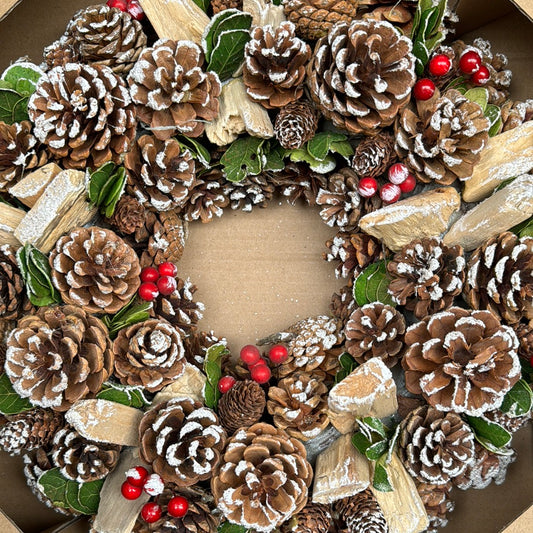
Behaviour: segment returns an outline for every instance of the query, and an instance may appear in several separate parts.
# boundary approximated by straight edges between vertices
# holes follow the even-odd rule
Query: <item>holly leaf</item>
[[[102,319],[109,331],[110,338],[114,339],[119,331],[124,328],[146,320],[150,317],[149,311],[153,305],[149,302],[139,302],[135,296],[120,311],[113,316],[106,315]]]
[[[366,456],[369,460],[376,461],[385,453],[388,451],[388,440],[383,440],[375,443],[368,447],[365,453]]]
[[[373,480],[373,487],[382,492],[392,492],[393,488],[390,482],[388,474],[386,468],[384,464],[384,455],[375,464]]]
[[[372,431],[378,434],[381,438],[386,438],[386,429],[385,427],[379,418],[371,417],[365,417],[359,422],[367,426]]]
[[[206,405],[215,410],[221,395],[218,389],[218,382],[221,377],[221,361],[223,356],[229,352],[224,344],[219,343],[208,348],[204,363],[204,369],[207,379],[204,389],[204,396]]]
[[[100,208],[101,214],[109,218],[113,215],[116,205],[123,193],[127,179],[126,170],[122,167],[118,167],[111,161],[104,164],[96,170],[89,173],[87,192],[90,201],[96,206]]]
[[[140,386],[128,386],[109,382],[105,382],[102,389],[96,396],[96,398],[108,400],[117,403],[139,409],[141,409],[147,406],[151,403],[144,395],[145,389]]]
[[[225,152],[220,161],[222,165],[224,175],[228,181],[235,182],[239,182],[245,179],[249,175],[258,175],[262,169],[262,147],[265,140],[255,137],[248,136],[236,139]]]
[[[244,50],[246,45],[251,38],[249,29],[233,29],[221,33],[213,50],[207,68],[207,70],[217,73],[221,81],[225,81],[234,74],[244,61]]]
[[[364,455],[366,454],[366,450],[372,445],[371,441],[361,432],[356,432],[352,437],[352,444],[358,451]]]
[[[358,306],[362,306],[374,302],[378,301],[391,306],[395,307],[396,304],[388,292],[388,288],[390,281],[386,267],[386,262],[383,260],[370,265],[355,278],[353,292],[355,300]]]
[[[0,376],[0,412],[4,415],[13,415],[34,409],[34,406],[30,403],[28,399],[20,397],[15,391],[8,376],[5,373]]]
[[[510,442],[512,437],[510,432],[500,425],[496,423],[480,417],[466,416],[467,420],[474,432],[476,437],[480,442],[485,441],[497,448],[502,448],[507,446]]]
[[[27,112],[27,106],[28,98],[19,94],[15,91],[10,89],[0,89],[0,120],[8,124],[12,124],[18,122],[29,119]]]
[[[522,416],[530,412],[533,406],[533,391],[524,379],[517,382],[505,396],[500,409],[503,412],[512,417]]]

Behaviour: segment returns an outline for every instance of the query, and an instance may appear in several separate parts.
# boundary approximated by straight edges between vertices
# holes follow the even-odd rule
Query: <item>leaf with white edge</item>
[[[362,432],[358,432],[353,435],[351,440],[352,444],[358,451],[364,455],[366,454],[366,450],[373,444],[371,442]]]
[[[110,338],[113,340],[121,329],[143,321],[148,319],[150,315],[149,311],[152,307],[152,302],[141,302],[134,296],[119,312],[112,316],[106,315],[102,319],[109,331]]]
[[[339,143],[347,140],[347,136],[343,134],[327,131],[329,132],[320,132],[307,142],[306,147],[310,155],[315,159],[322,162],[331,150],[332,143]]]
[[[524,415],[530,412],[533,406],[533,391],[525,380],[522,379],[517,382],[505,396],[501,406],[500,405],[500,410],[511,417],[516,417]]]
[[[208,150],[208,149],[195,139],[184,136],[179,136],[177,139],[180,144],[181,149],[188,150],[191,154],[193,158],[197,159],[204,167],[208,168],[211,160],[211,155]]]
[[[388,451],[388,440],[381,440],[369,446],[365,452],[365,456],[372,461],[376,461],[384,454]]]
[[[104,480],[96,480],[96,481],[80,484],[79,488],[77,505],[73,506],[72,508],[84,514],[90,515],[95,514],[98,510],[100,499],[100,492],[103,486]]]
[[[343,141],[341,142],[332,142],[330,146],[330,152],[336,153],[340,155],[347,160],[355,153],[351,145],[348,141]]]
[[[223,32],[219,37],[211,55],[211,58],[206,69],[217,74],[222,82],[230,78],[239,68],[244,60],[244,50],[251,37],[248,30],[236,29]]]
[[[332,171],[336,168],[336,161],[332,155],[327,155],[324,160],[320,161],[311,156],[307,150],[303,148],[287,151],[285,155],[289,155],[290,160],[294,162],[304,162],[308,164],[311,170],[322,174],[326,174]]]
[[[379,418],[372,417],[365,417],[360,421],[381,437],[384,438],[386,437],[386,429],[384,425]]]
[[[223,343],[218,343],[208,348],[205,358],[204,365],[204,371],[207,377],[207,379],[204,390],[205,404],[212,409],[216,409],[221,394],[218,388],[218,382],[220,379],[222,374],[221,367],[221,361],[223,356],[229,352]]]
[[[496,448],[501,448],[505,447],[510,443],[512,436],[504,427],[496,423],[480,417],[467,416],[467,421],[474,432],[477,438],[479,438],[489,442]]]
[[[236,139],[225,152],[220,161],[222,165],[224,175],[227,180],[233,182],[240,182],[250,175],[258,175],[262,170],[262,146],[265,140],[255,137],[248,136]]]
[[[67,480],[61,474],[58,468],[53,468],[41,475],[38,481],[38,487],[52,502],[56,507],[69,508],[66,497]]]
[[[16,91],[8,89],[0,89],[0,120],[10,125],[14,123],[29,119],[27,111],[27,106],[28,98],[19,94]]]
[[[489,95],[487,89],[479,87],[468,90],[464,95],[465,97],[471,101],[478,104],[483,109],[484,113],[488,104]]]
[[[34,406],[30,403],[28,399],[20,397],[14,390],[9,377],[5,373],[0,376],[0,413],[7,416],[16,414],[34,409]]]
[[[397,441],[399,437],[400,429],[400,424],[398,424],[395,429],[389,441],[389,448],[387,454],[386,460],[386,464],[390,463],[392,459],[392,455],[396,446]]]
[[[476,435],[476,440],[485,448],[489,451],[498,455],[505,456],[512,456],[514,453],[513,449],[509,447],[500,447],[494,446],[490,440],[480,437]]]
[[[139,409],[141,409],[147,406],[151,403],[144,395],[145,389],[139,386],[129,386],[108,382],[104,383],[101,391],[96,396],[97,399],[103,399],[124,405]]]
[[[388,475],[386,468],[384,464],[384,455],[375,464],[374,470],[373,483],[373,487],[381,492],[392,492],[393,488],[390,483]]]
[[[278,172],[285,168],[285,164],[283,160],[285,150],[281,146],[277,145],[272,149],[269,142],[264,145],[265,149],[264,151],[265,161],[263,167],[263,171]],[[266,148],[268,144],[268,150]]]
[[[39,80],[44,73],[44,71],[36,65],[30,62],[20,62],[10,66],[2,73],[1,80],[7,83],[22,96],[29,96],[34,93]]]
[[[370,265],[355,278],[353,290],[354,297],[358,306],[362,306],[374,302],[380,302],[395,307],[396,305],[388,291],[390,280],[387,272],[385,260]]]

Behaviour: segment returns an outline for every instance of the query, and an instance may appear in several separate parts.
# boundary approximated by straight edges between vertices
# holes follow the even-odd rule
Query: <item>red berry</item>
[[[159,294],[158,288],[154,283],[150,282],[145,282],[140,285],[138,293],[141,299],[148,301],[153,301]]]
[[[139,21],[143,19],[145,15],[145,14],[141,6],[138,1],[134,0],[130,0],[128,3],[127,8],[128,13],[135,19]]]
[[[181,496],[175,496],[168,501],[167,511],[170,516],[179,518],[184,517],[187,513],[189,505],[187,499]]]
[[[471,76],[471,82],[475,85],[480,86],[484,85],[489,81],[490,77],[490,72],[485,65],[481,65],[477,71]]]
[[[365,177],[360,180],[358,186],[358,191],[361,196],[367,198],[374,196],[377,192],[378,186],[376,179],[369,177]]]
[[[402,193],[408,193],[414,190],[414,189],[416,185],[416,179],[413,174],[409,174],[404,182],[399,185],[400,189]]]
[[[533,356],[532,355],[529,362],[531,367],[532,366],[533,368]]]
[[[177,268],[175,264],[171,262],[163,262],[165,263],[161,263],[158,267],[158,271],[161,276],[167,276],[176,277],[177,273]]]
[[[143,520],[147,523],[153,523],[158,521],[161,517],[162,513],[162,509],[160,505],[154,502],[149,502],[144,505],[141,510],[141,516]]]
[[[230,376],[224,376],[219,380],[218,384],[218,388],[221,393],[224,394],[227,392],[235,385],[236,381],[234,377]]]
[[[416,100],[424,101],[428,100],[433,97],[436,89],[434,83],[430,79],[424,78],[417,81],[413,89],[413,93]]]
[[[479,69],[481,65],[481,58],[477,52],[471,50],[464,53],[461,57],[459,63],[459,67],[462,72],[467,75],[471,75]]]
[[[261,357],[258,361],[251,365],[248,365],[248,369],[250,370],[254,367],[258,365],[266,365],[268,366],[266,361],[265,359]]]
[[[152,267],[146,267],[141,271],[140,278],[142,282],[150,282],[154,283],[159,279],[160,275],[156,268]]]
[[[142,487],[136,486],[132,484],[125,480],[121,487],[121,493],[124,498],[128,500],[134,500],[139,498],[142,493]]]
[[[252,368],[250,370],[251,378],[259,384],[263,384],[268,382],[271,377],[271,372],[269,368],[266,364],[257,364]]]
[[[255,364],[261,359],[261,355],[257,347],[253,345],[246,345],[241,349],[240,353],[240,357],[243,362],[249,366],[251,366]]]
[[[149,474],[145,467],[139,466],[135,466],[137,467],[132,468],[126,472],[127,479],[126,481],[133,486],[142,488]]]
[[[177,283],[175,277],[165,276],[161,276],[157,282],[157,287],[160,293],[165,296],[171,294],[175,291],[177,287]]]
[[[446,75],[450,71],[451,67],[451,61],[449,57],[443,54],[438,54],[431,59],[429,63],[429,72],[434,76],[438,77]]]
[[[270,360],[273,364],[280,364],[287,360],[288,356],[288,351],[285,346],[280,344],[276,344],[270,348],[268,356]]]
[[[108,0],[106,3],[107,6],[111,8],[116,8],[123,12],[127,12],[128,5],[126,0]]]
[[[145,492],[151,496],[156,496],[162,493],[164,490],[165,485],[163,480],[159,474],[153,473],[146,478],[143,488]]]
[[[389,168],[388,173],[388,178],[390,182],[394,184],[399,185],[404,182],[407,178],[409,174],[409,169],[405,164],[401,163],[396,163]]]
[[[395,184],[391,183],[387,183],[381,188],[380,193],[380,197],[384,202],[389,203],[394,203],[398,201],[401,195],[401,190],[399,186]]]

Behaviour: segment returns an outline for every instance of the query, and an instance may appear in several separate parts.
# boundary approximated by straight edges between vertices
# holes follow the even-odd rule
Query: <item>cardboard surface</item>
[[[523,533],[531,531],[533,522],[533,505],[521,515],[514,521],[504,529],[501,533]]]

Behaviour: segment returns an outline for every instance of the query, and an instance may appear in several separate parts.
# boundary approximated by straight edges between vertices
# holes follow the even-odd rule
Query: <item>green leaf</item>
[[[336,168],[336,162],[333,156],[329,155],[322,161],[316,159],[304,148],[287,151],[291,161],[296,162],[306,162],[312,170],[318,173],[327,174]]]
[[[502,405],[500,406],[500,410],[512,417],[522,416],[530,412],[533,406],[533,392],[529,385],[522,379],[517,382],[505,396]]]
[[[252,530],[240,525],[229,523],[231,522],[224,522],[218,526],[218,533],[247,533],[252,531]]]
[[[374,470],[373,483],[373,487],[382,492],[392,492],[393,490],[392,486],[391,486],[386,468],[381,462],[376,462]]]
[[[105,382],[102,389],[95,398],[108,400],[117,403],[139,409],[141,409],[149,405],[150,401],[144,396],[145,389],[140,386],[128,386],[109,382]]]
[[[375,443],[368,447],[365,453],[366,456],[369,460],[376,461],[385,453],[387,452],[388,448],[388,440],[383,440]]]
[[[249,175],[258,175],[262,169],[262,146],[265,140],[255,137],[247,136],[235,140],[226,151],[221,159],[224,174],[227,180],[233,182],[239,182],[245,179]]]
[[[380,419],[373,417],[365,417],[359,422],[362,423],[380,436],[380,437],[385,438],[386,436],[386,429]]]
[[[284,154],[284,149],[278,145],[271,149],[269,145],[269,150],[265,154],[266,160],[263,166],[263,171],[278,172],[285,168],[285,164],[283,160]]]
[[[367,449],[372,445],[371,441],[361,432],[356,432],[352,437],[352,444],[360,453],[365,454]]]
[[[479,87],[468,90],[464,95],[464,96],[471,101],[478,104],[483,110],[485,112],[488,102],[489,97],[488,90],[484,88]]]
[[[394,307],[396,304],[388,292],[388,288],[390,281],[386,267],[386,263],[384,260],[370,265],[355,278],[353,291],[355,300],[358,306],[362,306],[377,301],[387,304]]]
[[[38,66],[30,62],[19,62],[8,67],[3,73],[1,77],[2,80],[7,83],[22,96],[29,96],[34,93],[39,80],[44,73]]]
[[[208,149],[200,143],[199,143],[197,139],[189,138],[185,136],[178,136],[178,140],[182,149],[190,150],[189,151],[193,157],[193,158],[197,159],[204,167],[208,167],[211,160],[211,155]]]
[[[3,373],[0,377],[0,412],[4,415],[13,415],[34,409],[34,407],[27,398],[22,398],[15,392],[7,374]]]
[[[208,0],[193,0],[195,4],[199,6],[204,12],[207,12],[207,10],[210,4],[210,1]]]
[[[122,167],[118,167],[112,162],[107,162],[93,172],[89,174],[88,186],[87,191],[89,199],[94,205],[100,208],[100,212],[105,216],[109,218],[113,215],[116,205],[123,193],[127,179],[126,170]]]
[[[119,331],[124,328],[148,319],[150,315],[149,311],[153,305],[149,302],[139,302],[135,296],[117,313],[111,317],[108,316],[104,317],[104,322],[108,328],[111,339],[114,339]]]
[[[330,151],[332,143],[346,141],[347,139],[346,135],[332,132],[318,132],[312,139],[308,141],[306,147],[309,154],[315,159],[319,161],[323,161]]]
[[[27,106],[28,98],[19,94],[16,91],[8,89],[0,89],[0,120],[8,124],[12,124],[18,122],[29,119],[27,112]]]
[[[244,50],[251,37],[248,29],[233,29],[221,33],[213,50],[207,68],[207,70],[217,73],[221,81],[229,79],[237,70],[244,61]]]
[[[335,377],[335,383],[338,383],[348,376],[358,365],[356,361],[352,357],[349,353],[345,352],[339,357],[339,361],[341,369],[337,373]]]
[[[58,468],[52,468],[40,476],[38,483],[42,491],[52,502],[56,507],[69,508],[66,497],[67,480],[61,474]]]
[[[497,448],[501,448],[507,446],[511,440],[511,434],[504,428],[500,425],[480,417],[467,416],[467,421],[475,433],[476,438],[480,438],[491,443],[491,444]]]
[[[204,391],[205,402],[207,406],[215,410],[221,395],[218,389],[218,382],[221,377],[221,361],[223,356],[229,352],[224,344],[219,343],[208,348],[204,363],[204,369],[207,379]]]

